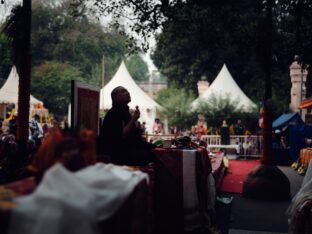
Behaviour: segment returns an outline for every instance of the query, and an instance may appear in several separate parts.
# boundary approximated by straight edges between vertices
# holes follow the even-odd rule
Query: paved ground
[[[288,219],[285,213],[291,201],[284,201],[276,202],[270,201],[262,201],[244,198],[239,194],[221,194],[226,197],[234,196],[231,205],[218,204],[217,211],[217,220],[219,229],[221,229],[222,234],[269,234],[276,233],[274,234],[287,233],[288,231]],[[300,188],[303,178],[299,174],[289,167],[282,166],[284,167],[279,167],[286,175],[290,179],[292,197],[294,196]]]

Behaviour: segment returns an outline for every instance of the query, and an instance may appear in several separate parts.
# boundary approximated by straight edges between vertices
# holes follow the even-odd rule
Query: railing
[[[221,136],[219,135],[205,135],[201,136],[201,141],[204,141],[206,144],[208,149],[211,150],[225,148],[231,148],[235,149],[238,154],[249,156],[258,156],[261,154],[262,146],[262,136],[254,135],[230,135],[230,145],[226,146],[222,145],[221,142]],[[164,134],[160,135],[154,134],[149,134],[144,137],[149,141],[154,141],[160,139],[167,140],[171,140],[176,138],[177,136],[173,134]]]
[[[232,147],[236,149],[238,148],[239,149],[237,153],[250,156],[255,156],[260,155],[262,147],[262,136],[254,135],[230,135],[230,145],[234,146],[236,147]],[[211,149],[222,148],[221,140],[221,136],[219,135],[203,135],[201,138],[202,141],[206,142],[208,150],[209,149]],[[229,148],[231,147],[226,147],[224,146],[223,148]]]

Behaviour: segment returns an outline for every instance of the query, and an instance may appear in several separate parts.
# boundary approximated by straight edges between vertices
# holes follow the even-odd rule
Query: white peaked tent
[[[254,108],[256,107],[256,104],[250,100],[240,88],[235,81],[228,70],[225,64],[224,64],[221,70],[218,75],[205,92],[199,97],[192,102],[192,107],[195,108],[198,106],[200,101],[205,101],[209,100],[212,96],[219,97],[230,97],[232,101],[237,101],[238,103],[237,107],[242,108],[245,112],[249,112]]]
[[[101,89],[100,96],[100,109],[104,109],[106,110],[111,108],[112,106],[111,94],[112,90],[118,86],[122,86],[126,88],[129,92],[131,97],[131,102],[127,105],[129,105],[130,109],[135,109],[136,106],[138,106],[140,110],[141,115],[140,122],[146,122],[147,129],[149,133],[151,133],[153,124],[156,117],[157,110],[160,110],[162,107],[157,103],[140,88],[135,82],[129,73],[123,61],[115,74],[111,80]]]
[[[4,106],[11,103],[14,103],[16,108],[17,108],[18,98],[18,94],[19,76],[15,66],[13,66],[9,75],[4,85],[1,87],[0,92],[0,102],[1,106]],[[39,103],[42,104],[44,103],[40,101],[31,95],[30,96],[30,109],[32,109],[34,105]]]

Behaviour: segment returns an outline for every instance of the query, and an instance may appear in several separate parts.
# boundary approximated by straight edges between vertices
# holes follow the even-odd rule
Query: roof
[[[199,97],[197,99],[193,101],[192,106],[195,107],[199,104],[200,100],[205,101],[209,100],[212,96],[225,98],[229,96],[234,101],[238,101],[238,108],[242,108],[244,111],[248,112],[252,111],[252,109],[256,107],[256,104],[250,100],[240,88],[235,81],[228,70],[226,65],[224,64],[221,70],[215,79],[206,91]]]
[[[309,98],[304,100],[300,103],[299,108],[301,109],[308,108],[312,106],[312,97]]]
[[[9,76],[3,86],[1,87],[0,92],[0,103],[4,103],[6,104],[13,103],[17,104],[18,102],[18,94],[19,76],[15,66],[13,66],[9,75]],[[33,105],[39,103],[43,104],[43,102],[35,98],[34,96],[30,95],[30,104]]]
[[[280,129],[280,130],[290,125],[298,125],[303,124],[303,122],[300,116],[297,112],[293,113],[290,113],[284,114],[277,118],[277,119],[273,121],[272,126],[273,129]]]
[[[157,103],[137,85],[129,73],[123,61],[113,77],[101,90],[100,103],[100,109],[107,109],[111,108],[112,104],[111,95],[112,90],[118,86],[122,86],[126,88],[129,92],[131,97],[131,102],[128,104],[130,108],[134,109],[136,105],[143,109],[151,109],[155,108],[159,109],[162,107]]]

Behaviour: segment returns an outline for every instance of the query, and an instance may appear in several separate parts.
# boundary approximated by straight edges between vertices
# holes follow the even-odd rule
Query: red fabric
[[[218,153],[214,156],[210,158],[211,162],[212,170],[212,174],[215,175],[216,173],[222,165],[223,161],[223,159],[224,153],[220,152],[221,153]]]
[[[224,153],[223,152],[220,152],[214,155],[214,156],[210,158],[212,169],[212,174],[215,180],[215,184],[217,191],[220,191],[220,189],[223,179],[225,168],[223,161],[224,155]]]
[[[176,233],[182,233],[183,227],[183,204],[182,183],[183,185],[182,176],[182,151],[167,149],[162,149],[158,148],[154,150],[156,156],[155,191],[155,233],[161,233],[165,234]]]
[[[156,157],[155,192],[155,233],[169,234],[176,233],[183,233],[183,229],[184,225],[183,220],[183,166],[183,162],[182,158],[183,154],[183,150],[179,149],[168,149],[158,148],[154,150]],[[207,177],[211,170],[211,164],[206,150],[198,147],[196,155],[196,178],[200,208],[200,212],[205,212],[207,197]]]
[[[35,181],[33,177],[29,177],[18,181],[3,185],[4,188],[12,190],[17,196],[26,195],[30,194],[31,193],[35,190],[36,185]]]
[[[229,167],[227,175],[224,177],[223,182],[221,187],[221,191],[223,192],[238,193],[242,193],[243,187],[243,183],[245,179],[249,172],[257,166],[261,162],[258,160],[233,160],[229,161]]]

